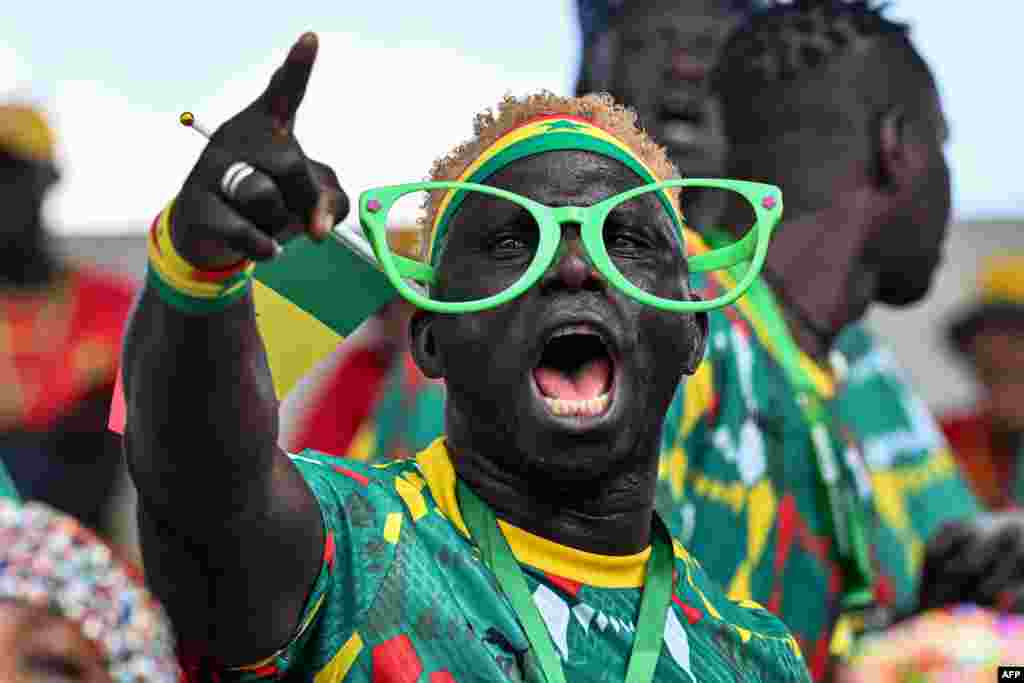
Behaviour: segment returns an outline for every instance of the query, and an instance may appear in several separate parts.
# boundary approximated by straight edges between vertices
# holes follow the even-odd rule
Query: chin
[[[893,286],[880,288],[876,300],[880,303],[892,307],[902,308],[918,304],[927,297],[931,289],[932,277],[930,272],[927,277],[916,280],[903,279]]]

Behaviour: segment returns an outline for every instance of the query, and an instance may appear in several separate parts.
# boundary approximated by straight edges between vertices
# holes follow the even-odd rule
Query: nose
[[[555,260],[549,268],[542,281],[543,288],[547,290],[562,289],[573,291],[587,290],[596,291],[603,288],[604,280],[591,261],[585,250],[580,234],[579,226],[574,224],[564,224],[562,238]]]
[[[677,48],[672,50],[668,63],[669,73],[671,78],[696,84],[702,84],[708,76],[709,68],[708,60],[693,52],[685,49]]]

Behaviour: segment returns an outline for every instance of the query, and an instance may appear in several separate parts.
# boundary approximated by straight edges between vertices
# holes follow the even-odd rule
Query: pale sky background
[[[572,89],[579,41],[573,0],[518,0],[513,3],[446,1],[433,2],[332,0],[297,3],[223,2],[7,2],[0,37],[0,93],[14,92],[42,103],[54,118],[60,138],[64,180],[47,209],[57,231],[77,234],[140,231],[180,186],[201,149],[204,140],[176,123],[179,112],[191,109],[208,127],[215,127],[258,95],[292,42],[306,29],[320,33],[321,52],[296,130],[308,153],[333,166],[351,196],[370,186],[423,179],[434,158],[470,134],[474,112],[494,104],[507,91],[517,93],[544,88],[564,94]],[[978,0],[968,3],[933,0],[895,0],[892,16],[913,21],[917,44],[939,78],[954,138],[948,150],[956,181],[956,211],[961,218],[1024,216],[1024,183],[1021,179],[1020,120],[1024,99],[1020,85],[1020,27],[1024,25],[1024,4],[1011,0]]]

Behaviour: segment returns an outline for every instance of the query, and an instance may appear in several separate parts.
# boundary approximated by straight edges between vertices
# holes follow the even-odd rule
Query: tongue
[[[574,400],[582,400],[596,398],[602,394],[609,386],[611,373],[611,365],[608,358],[600,358],[588,362],[582,366],[573,375],[553,368],[541,366],[534,369],[534,376],[542,393],[551,398]]]

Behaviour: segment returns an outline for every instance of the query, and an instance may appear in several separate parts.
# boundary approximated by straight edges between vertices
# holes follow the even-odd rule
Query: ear
[[[409,327],[411,339],[410,349],[414,360],[423,374],[431,379],[439,379],[444,376],[443,365],[434,333],[434,326],[437,321],[437,317],[434,313],[417,309],[412,316]]]
[[[913,144],[913,140],[909,130],[910,122],[906,108],[897,105],[884,113],[879,122],[876,153],[878,174],[877,180],[878,190],[894,192],[913,185],[921,169],[921,161],[918,146]]]
[[[693,375],[704,358],[708,341],[709,331],[709,325],[707,313],[702,312],[695,314],[695,325],[700,337],[696,340],[690,355],[687,360],[684,370],[687,375]],[[702,301],[701,297],[693,292],[690,297],[694,301]]]

